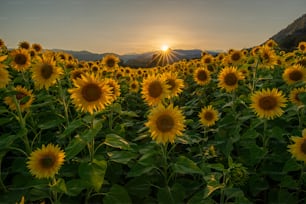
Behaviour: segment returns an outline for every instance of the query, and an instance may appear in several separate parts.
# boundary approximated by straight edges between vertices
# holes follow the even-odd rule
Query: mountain
[[[273,36],[271,38],[277,42],[280,48],[287,51],[291,51],[295,49],[297,47],[298,43],[302,41],[306,41],[306,14],[304,14],[286,27]]]
[[[128,54],[120,55],[113,53],[104,53],[102,54],[94,53],[87,51],[75,51],[69,50],[53,49],[53,51],[60,52],[64,52],[70,54],[74,57],[81,61],[94,61],[101,60],[105,55],[109,54],[113,54],[119,57],[120,59],[120,65],[125,66],[134,67],[132,68],[143,67],[149,67],[156,66],[156,59],[161,52],[160,51],[150,52],[146,52],[138,54]],[[202,53],[202,50],[198,49],[187,50],[179,49],[175,49],[173,50],[169,50],[169,55],[173,59],[169,59],[168,63],[173,63],[173,62],[185,59],[188,60],[193,59],[200,58]],[[209,51],[207,52],[213,55],[214,55],[220,52],[216,51]]]

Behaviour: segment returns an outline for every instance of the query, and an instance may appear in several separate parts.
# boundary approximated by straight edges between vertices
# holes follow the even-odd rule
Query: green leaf
[[[283,172],[297,171],[301,169],[301,165],[294,159],[292,158],[287,161],[286,162],[283,168]]]
[[[127,177],[136,177],[144,174],[149,172],[156,167],[154,165],[148,166],[143,166],[139,164],[136,163],[136,165],[133,165],[129,172],[128,171]]]
[[[44,114],[40,114],[39,119],[40,117],[40,123],[39,121],[38,127],[43,130],[52,128],[60,126],[64,121],[65,120],[54,113],[52,112],[44,112]]]
[[[177,161],[176,162],[173,166],[173,172],[177,173],[186,174],[191,174],[196,173],[201,174],[203,173],[200,168],[199,168],[195,162],[186,157],[181,155],[182,156],[179,156]]]
[[[66,160],[69,160],[73,158],[74,157],[84,149],[86,145],[86,141],[85,143],[78,135],[76,136],[75,136],[67,146],[65,149],[65,154]]]
[[[131,199],[129,195],[125,189],[125,188],[119,185],[115,184],[111,187],[111,188],[109,192],[107,192],[107,193],[103,199],[103,203],[106,204],[130,204],[132,203]]]
[[[286,175],[284,177],[283,176],[280,184],[280,187],[288,188],[289,189],[293,189],[297,190],[299,187],[298,182],[297,184],[297,180],[293,179],[292,176]]]
[[[91,128],[83,134],[80,135],[81,138],[86,142],[87,142],[87,143],[92,141],[97,134],[98,134],[102,127],[103,120],[95,120],[94,123],[93,127]]]
[[[81,191],[87,187],[87,182],[84,181],[80,179],[72,179],[74,180],[70,180],[66,183],[67,191],[68,189],[67,194],[71,196],[77,196]]]
[[[106,140],[105,138],[104,144],[105,144],[112,147],[121,149],[126,150],[131,150],[131,148],[129,142],[125,140],[125,139],[118,135],[114,134],[110,134],[106,135]]]
[[[115,162],[123,164],[127,164],[130,160],[137,158],[138,154],[130,151],[112,151],[107,153],[110,158],[110,160]]]
[[[146,197],[150,194],[151,190],[151,184],[149,179],[145,176],[138,176],[140,177],[136,177],[128,181],[128,182],[125,186],[130,195],[134,195],[138,197]]]
[[[183,186],[179,184],[175,183],[171,188],[167,186],[168,187],[160,188],[157,195],[158,201],[158,203],[164,204],[168,204],[185,203],[183,202],[184,200],[185,192]]]
[[[306,93],[300,93],[299,92],[298,97],[303,104],[306,105]]]
[[[2,150],[10,147],[19,136],[17,135],[11,135],[7,134],[5,135],[1,135],[0,145],[0,149]]]
[[[80,119],[72,121],[64,131],[64,132],[58,137],[63,138],[70,135],[74,130],[82,126],[83,124],[82,120]]]
[[[78,170],[79,171],[79,175],[82,180],[87,182],[93,187],[97,193],[101,188],[104,181],[104,177],[107,167],[107,162],[104,160],[98,160],[94,159],[92,163],[81,163]]]
[[[54,191],[60,193],[67,193],[67,188],[65,182],[65,180],[61,178],[59,178],[56,182],[56,183],[51,186],[50,186],[52,191]]]

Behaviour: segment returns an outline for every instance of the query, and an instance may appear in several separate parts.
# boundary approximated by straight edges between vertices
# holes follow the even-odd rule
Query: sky
[[[43,48],[48,49],[85,50],[97,53],[113,52],[118,54],[139,53],[158,50],[162,45],[166,44],[173,49],[187,49],[218,50],[241,49],[259,45],[301,16],[306,12],[306,0],[171,0],[38,0],[2,0],[0,4],[0,37],[9,48],[17,48],[19,42],[24,41],[41,44]]]

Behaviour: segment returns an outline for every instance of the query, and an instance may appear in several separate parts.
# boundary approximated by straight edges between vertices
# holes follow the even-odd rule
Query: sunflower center
[[[209,121],[213,120],[214,116],[212,112],[207,112],[204,114],[204,118],[208,121]]]
[[[114,67],[115,63],[115,60],[113,59],[108,59],[106,63],[108,67]]]
[[[302,144],[301,145],[301,150],[305,155],[306,153],[306,140],[304,139]]]
[[[266,110],[272,110],[276,107],[277,103],[277,101],[275,97],[269,96],[264,96],[266,97],[262,97],[259,101],[259,105],[261,109]]]
[[[294,81],[298,81],[302,79],[303,77],[302,73],[298,70],[296,70],[292,71],[289,75],[289,78]]]
[[[27,95],[21,92],[18,92],[16,95],[16,99],[19,100],[20,100]]]
[[[160,96],[162,94],[163,90],[161,85],[159,81],[155,81],[151,83],[148,88],[149,95],[154,98],[156,98]]]
[[[211,61],[211,58],[205,58],[204,63],[207,64],[211,63],[212,59]]]
[[[198,80],[202,81],[206,81],[208,77],[206,71],[202,70],[200,70],[197,74],[197,76]]]
[[[102,93],[100,87],[96,84],[89,84],[85,86],[84,86],[81,92],[82,95],[85,100],[89,102],[92,102],[97,100],[101,97]]]
[[[23,54],[17,54],[14,59],[14,62],[19,65],[25,65],[27,61],[27,57]]]
[[[303,52],[306,48],[304,45],[301,45],[300,48]]]
[[[43,64],[41,68],[41,75],[44,79],[48,79],[52,76],[53,72],[53,66],[49,64]]]
[[[47,155],[41,159],[41,166],[46,169],[47,169],[53,166],[55,162],[55,158],[49,155]]]
[[[234,53],[231,55],[231,59],[234,61],[236,61],[240,60],[241,56],[240,57],[240,53]]]
[[[137,85],[136,84],[132,84],[131,87],[132,89],[136,89],[137,87]]]
[[[176,84],[175,82],[176,81],[172,79],[168,79],[167,82],[167,83],[169,86],[169,90],[173,90],[174,89]]]
[[[224,77],[224,81],[226,85],[231,86],[236,85],[238,80],[237,76],[233,73],[229,73]]]
[[[175,123],[174,124],[174,120],[173,117],[170,116],[166,114],[159,116],[156,121],[156,125],[158,130],[162,132],[169,132],[173,127]]]

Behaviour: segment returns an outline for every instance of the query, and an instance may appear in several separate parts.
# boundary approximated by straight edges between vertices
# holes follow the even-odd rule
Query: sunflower
[[[32,90],[28,90],[25,88],[21,86],[16,86],[13,90],[15,93],[16,91],[15,96],[20,107],[21,112],[22,112],[29,108],[31,105],[34,99],[34,95],[32,94]],[[17,109],[13,96],[8,96],[4,98],[4,102],[8,105],[11,110],[15,110]]]
[[[114,79],[108,78],[105,80],[105,84],[109,86],[111,88],[112,98],[113,98],[112,101],[116,100],[120,95],[121,94],[120,90],[120,86],[118,82]]]
[[[21,43],[20,41],[18,45],[20,49],[21,48],[26,50],[29,50],[30,48],[31,47],[29,42],[25,41],[21,41]]]
[[[6,68],[2,67],[1,68],[1,63],[0,65],[0,88],[2,88],[6,87],[7,84],[11,81],[10,77],[9,72]]]
[[[163,74],[164,79],[165,77],[166,82],[169,86],[169,97],[175,97],[179,95],[183,90],[184,86],[184,82],[183,80],[178,78],[176,73],[171,72],[167,72]]]
[[[143,80],[142,85],[142,92],[141,90],[142,96],[149,106],[157,105],[160,101],[169,96],[169,85],[167,84],[165,79],[159,76],[151,75],[148,76],[148,77]]]
[[[298,106],[304,105],[302,101],[300,100],[299,95],[299,94],[304,93],[306,93],[306,87],[301,87],[299,88],[295,88],[291,90],[289,96],[289,100],[294,104]]]
[[[42,144],[42,148],[39,148],[31,153],[30,158],[29,156],[29,161],[27,161],[27,166],[29,169],[32,175],[39,179],[46,178],[50,178],[54,177],[55,173],[56,175],[64,162],[65,154],[56,144],[56,146],[52,144],[48,144],[47,146],[43,145]]]
[[[261,68],[268,68],[273,69],[275,64],[276,66],[277,64],[277,56],[274,51],[269,47],[265,45],[266,46],[262,46],[259,51],[259,56],[262,64]]]
[[[298,50],[300,50],[302,52],[306,52],[306,42],[304,41],[300,41],[302,42],[299,42],[298,46]]]
[[[306,68],[303,67],[299,64],[297,64],[290,67],[286,68],[282,76],[285,82],[289,85],[299,81],[305,81],[306,79]]]
[[[263,118],[272,119],[276,117],[280,117],[283,113],[284,111],[281,109],[286,106],[287,99],[285,97],[282,92],[275,88],[271,89],[273,90],[269,89],[258,91],[253,94],[252,93],[251,100],[252,102],[250,106],[259,118]]]
[[[303,131],[303,135],[302,137],[292,136],[291,139],[294,143],[295,144],[288,145],[289,151],[292,155],[292,156],[296,158],[296,160],[304,161],[305,164],[306,162],[306,134],[304,132],[306,131]]]
[[[5,47],[5,43],[0,37],[0,48]]]
[[[100,111],[104,109],[107,105],[111,103],[112,99],[112,91],[111,87],[100,81],[95,77],[93,75],[85,74],[86,75],[81,75],[81,78],[78,78],[73,81],[75,86],[75,88],[68,89],[68,91],[71,95],[71,98],[76,107],[76,109],[81,111],[84,112],[88,112],[92,114],[96,111]]]
[[[103,65],[108,69],[112,69],[118,66],[118,64],[120,61],[120,59],[116,56],[112,54],[108,54],[104,56],[101,63]]]
[[[56,62],[53,57],[49,56],[42,56],[42,58],[39,58],[39,62],[33,67],[32,72],[32,77],[34,81],[35,87],[39,88],[37,89],[41,89],[43,88],[47,89],[51,86],[54,85],[63,73],[63,71],[61,67],[56,66]]]
[[[219,87],[220,87],[224,89],[228,92],[231,92],[235,90],[238,86],[238,81],[244,79],[244,77],[240,71],[235,67],[224,67],[220,72],[218,76],[219,84],[218,82]]]
[[[213,63],[214,61],[214,57],[210,54],[206,54],[202,56],[201,59],[202,63],[207,65]]]
[[[211,75],[210,70],[209,72],[206,68],[200,67],[198,69],[197,67],[193,74],[193,78],[195,82],[199,85],[206,85],[210,83],[211,79]]]
[[[27,50],[23,49],[14,49],[10,54],[12,58],[11,64],[13,68],[17,70],[18,71],[24,71],[28,69],[31,64],[31,59],[30,55]]]
[[[270,48],[274,48],[278,46],[276,42],[272,39],[269,39],[269,40],[265,42],[265,45]]]
[[[242,52],[239,50],[233,50],[228,54],[227,58],[228,56],[228,63],[232,65],[236,65],[238,64],[243,60],[245,56],[244,56],[243,52]]]
[[[204,126],[208,127],[214,125],[217,120],[219,119],[218,116],[218,111],[211,106],[213,105],[209,105],[206,107],[202,108],[200,113],[198,115],[203,126]]]
[[[134,80],[130,82],[129,87],[130,92],[132,92],[137,93],[139,90],[139,82],[136,80]]]
[[[184,121],[185,123],[185,118],[181,110],[177,107],[173,107],[172,103],[168,107],[164,107],[161,103],[159,105],[152,109],[151,110],[149,115],[148,116],[148,122],[144,124],[148,127],[151,134],[152,139],[156,141],[157,143],[161,143],[165,144],[165,143],[169,142],[173,143],[175,139],[176,136],[181,136],[182,132],[185,128]]]
[[[37,53],[38,51],[38,53],[42,51],[42,46],[40,44],[36,43],[35,43],[33,44],[32,45],[32,49],[34,49]]]
[[[70,72],[70,78],[72,81],[78,79],[79,77],[80,79],[82,75],[86,74],[86,73],[85,69],[78,68],[80,69],[75,69]]]

